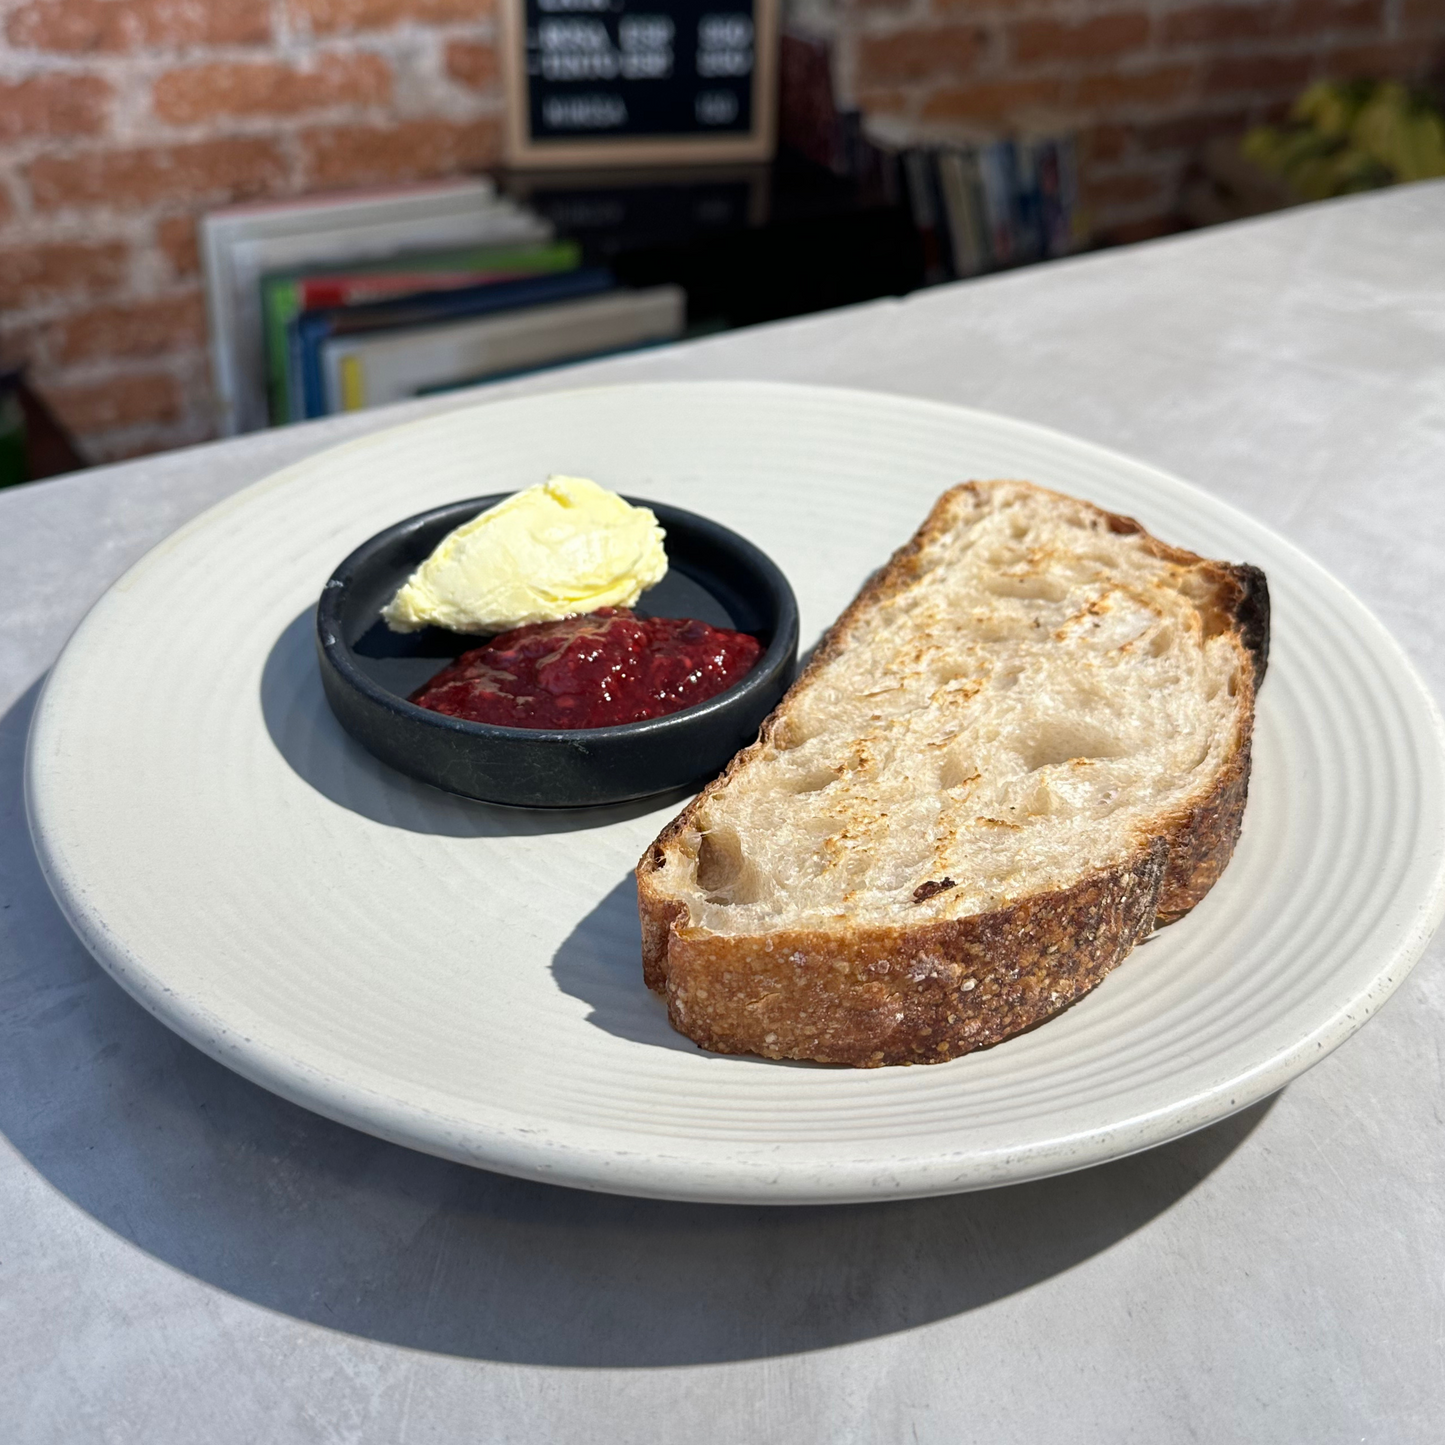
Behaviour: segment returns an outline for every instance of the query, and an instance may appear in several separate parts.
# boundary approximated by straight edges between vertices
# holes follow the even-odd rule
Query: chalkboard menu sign
[[[507,86],[508,158],[514,165],[567,165],[768,159],[773,152],[776,108],[777,0],[502,0],[504,73]]]

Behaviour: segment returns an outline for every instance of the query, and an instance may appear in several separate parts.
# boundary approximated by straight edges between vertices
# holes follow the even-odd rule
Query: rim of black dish
[[[355,572],[368,558],[409,528],[415,528],[441,513],[476,504],[475,515],[514,493],[497,493],[438,506],[398,521],[360,544],[336,567],[324,586],[316,610],[317,636],[327,660],[349,684],[379,706],[417,722],[463,736],[523,738],[561,742],[643,736],[665,732],[683,720],[692,720],[720,709],[746,692],[767,686],[779,663],[796,651],[799,629],[798,609],[793,589],[781,569],[754,543],[715,520],[689,510],[633,496],[623,496],[630,505],[649,507],[666,526],[667,515],[722,533],[766,579],[778,602],[778,619],[772,637],[759,660],[745,676],[720,693],[660,717],[604,727],[560,729],[525,728],[476,722],[423,708],[381,686],[356,665],[351,645],[345,641],[338,608]]]

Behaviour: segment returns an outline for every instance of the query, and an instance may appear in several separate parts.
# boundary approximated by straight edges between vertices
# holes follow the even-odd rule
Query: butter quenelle
[[[392,631],[409,632],[431,625],[462,633],[493,634],[533,623],[558,621],[605,607],[633,607],[643,591],[661,581],[668,568],[663,531],[651,509],[629,505],[622,497],[583,477],[555,476],[518,492],[448,534],[384,608],[382,616]]]

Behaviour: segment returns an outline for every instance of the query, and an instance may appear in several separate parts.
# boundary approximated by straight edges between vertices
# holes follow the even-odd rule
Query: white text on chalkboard
[[[544,120],[549,127],[560,129],[597,130],[612,129],[625,125],[627,120],[626,106],[620,96],[605,94],[580,94],[547,97],[543,106]]]

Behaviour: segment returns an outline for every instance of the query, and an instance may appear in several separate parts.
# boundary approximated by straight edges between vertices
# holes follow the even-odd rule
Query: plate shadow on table
[[[772,1357],[873,1338],[962,1314],[1041,1282],[1106,1250],[1169,1209],[1228,1158],[1268,1113],[1268,1100],[1191,1137],[1109,1165],[1037,1183],[944,1198],[824,1208],[774,1209],[632,1200],[519,1181],[420,1155],[315,1116],[248,1083],[171,1034],[125,994],[88,956],[49,897],[24,827],[21,797],[24,737],[38,684],[0,722],[0,1129],[32,1168],[92,1219],[160,1261],[234,1296],[299,1319],[389,1344],[491,1361],[577,1367],[638,1368]],[[563,971],[585,967],[580,950]]]
[[[599,827],[682,803],[687,791],[614,806],[582,809],[523,809],[487,804],[453,795],[414,780],[376,760],[341,728],[324,698],[315,649],[315,608],[307,608],[282,631],[267,657],[261,677],[260,702],[266,729],[279,754],[297,776],[332,802],[375,822],[413,832],[453,837],[538,836]]]

